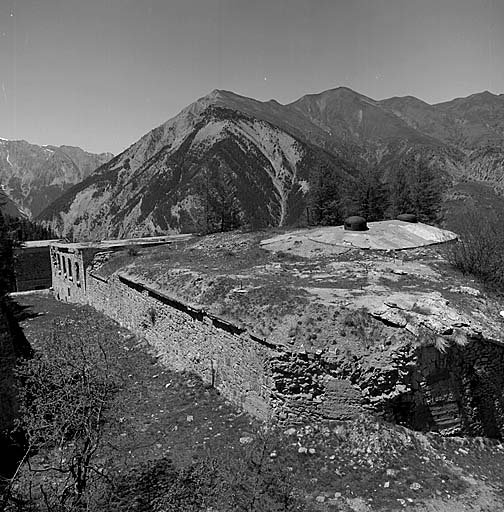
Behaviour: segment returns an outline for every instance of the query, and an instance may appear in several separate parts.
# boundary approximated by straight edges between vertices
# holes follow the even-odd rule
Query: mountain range
[[[77,147],[67,146],[41,146],[29,143],[23,140],[14,140],[0,139],[0,183],[4,200],[8,203],[10,214],[34,217],[73,185],[81,181],[97,168],[114,156],[109,153],[97,154],[89,153]]]
[[[70,189],[39,214],[38,218],[63,235],[78,239],[119,237],[170,232],[199,231],[214,212],[210,207],[216,203],[230,216],[251,227],[295,225],[306,213],[308,193],[322,174],[329,172],[342,183],[355,183],[362,171],[373,170],[386,176],[389,170],[402,163],[420,160],[450,180],[477,180],[487,182],[498,190],[504,189],[504,96],[484,92],[442,103],[431,105],[411,96],[376,100],[341,86],[318,94],[307,95],[289,104],[283,105],[274,100],[262,102],[227,91],[215,90],[182,110],[178,115],[149,132],[123,152],[105,163]]]

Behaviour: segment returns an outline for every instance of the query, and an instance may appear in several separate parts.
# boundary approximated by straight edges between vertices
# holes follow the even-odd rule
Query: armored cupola
[[[355,231],[364,231],[368,230],[367,222],[366,219],[360,216],[350,216],[345,220],[344,225],[344,230]]]
[[[418,222],[417,217],[415,214],[408,213],[404,213],[397,216],[397,220],[404,221],[402,222],[416,223]]]

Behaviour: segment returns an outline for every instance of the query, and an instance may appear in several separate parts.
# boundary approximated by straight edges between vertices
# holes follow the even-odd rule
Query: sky
[[[273,98],[285,104],[305,95],[344,85],[375,99],[411,95],[433,104],[485,90],[498,94],[504,93],[504,0],[0,0],[0,138],[23,139],[36,144],[75,145],[92,152],[121,152],[154,127],[176,115],[182,108],[217,88],[266,101]]]

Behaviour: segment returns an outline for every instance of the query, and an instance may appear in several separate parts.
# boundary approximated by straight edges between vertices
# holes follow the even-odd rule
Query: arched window
[[[71,280],[73,279],[72,272],[72,263],[70,258],[68,258],[68,271],[69,279]]]
[[[75,271],[76,281],[79,286],[80,284],[80,271],[79,264],[76,260],[75,265]]]

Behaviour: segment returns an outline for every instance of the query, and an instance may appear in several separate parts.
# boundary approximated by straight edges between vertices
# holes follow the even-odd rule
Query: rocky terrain
[[[21,140],[12,140],[0,139],[0,184],[10,203],[14,203],[14,209],[8,208],[11,214],[15,213],[15,209],[26,216],[35,217],[47,206],[73,185],[81,181],[98,167],[114,156],[108,153],[96,154],[89,153],[77,147],[65,146],[40,146]]]
[[[4,214],[6,214],[12,217],[19,218],[27,218],[27,213],[18,206],[9,196],[4,189],[0,189],[0,211]]]
[[[420,161],[437,172],[448,182],[464,179],[485,181],[499,190],[501,186],[503,156],[501,151],[504,98],[487,92],[432,106],[413,97],[395,98],[378,101],[342,87],[300,98],[291,104],[283,105],[275,101],[262,102],[226,91],[215,90],[187,107],[172,119],[156,128],[62,196],[40,214],[39,218],[61,234],[79,239],[120,237],[164,232],[210,231],[242,225],[256,227],[293,225],[305,221],[310,190],[315,189],[322,173],[330,173],[342,187],[352,187],[361,172],[371,169],[386,178],[392,169],[402,166],[407,168]]]

